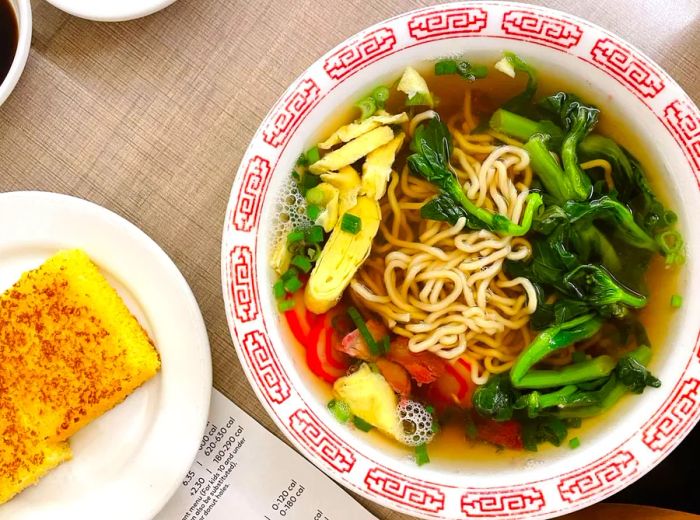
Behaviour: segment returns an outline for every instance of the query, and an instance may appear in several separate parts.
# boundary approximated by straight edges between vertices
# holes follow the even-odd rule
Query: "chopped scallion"
[[[323,241],[324,237],[324,232],[322,226],[312,226],[305,231],[305,236],[307,243],[312,244],[317,244]]]
[[[308,204],[306,210],[307,215],[312,222],[315,222],[317,218],[318,218],[322,211],[321,207],[319,205],[315,204]]]
[[[308,273],[312,268],[311,262],[306,256],[297,255],[292,259],[291,263],[295,266],[302,270],[304,273]]]
[[[294,276],[284,282],[284,289],[289,293],[294,293],[302,287],[302,283],[297,276]]]
[[[488,67],[484,65],[473,65],[471,68],[471,73],[474,77],[479,79],[484,78],[488,75]]]
[[[280,277],[283,282],[285,282],[292,278],[297,277],[297,272],[294,268],[290,268]]]
[[[376,112],[377,108],[377,104],[375,99],[371,96],[368,96],[358,101],[355,105],[361,110],[361,118],[362,120],[366,119],[371,116]]]
[[[318,256],[320,255],[321,249],[319,245],[320,244],[316,244],[315,243],[313,247],[309,247],[306,252],[308,257],[312,262],[317,260]]]
[[[454,60],[449,59],[436,62],[434,66],[434,71],[435,75],[445,75],[456,74],[458,71],[457,66],[457,62]]]
[[[388,99],[390,95],[389,87],[383,86],[377,86],[372,92],[371,96],[375,101],[378,107],[382,108]]]
[[[299,166],[308,166],[308,161],[305,154],[303,152],[298,158],[296,162],[296,165]]]
[[[352,234],[356,234],[360,231],[362,227],[362,223],[361,218],[355,215],[349,213],[345,213],[341,220],[341,228],[342,230]]]
[[[357,416],[354,416],[352,420],[353,420],[353,424],[360,430],[364,432],[369,432],[373,427],[374,426]]]
[[[283,299],[285,300],[280,300],[278,303],[278,307],[281,312],[286,312],[292,309],[295,305],[295,303],[293,299]]]
[[[304,231],[300,230],[295,230],[291,232],[290,232],[287,237],[287,245],[290,245],[299,242],[304,239]]]
[[[580,445],[580,441],[578,437],[575,437],[569,440],[569,446],[571,449],[575,449],[579,447]]]
[[[299,189],[302,195],[305,196],[309,190],[317,186],[321,181],[320,177],[315,175],[308,172],[305,172],[299,184]]]
[[[306,152],[306,159],[308,164],[310,165],[320,160],[320,152],[317,146],[314,146]]]
[[[277,299],[283,298],[285,294],[284,283],[281,279],[277,280],[273,286],[273,290],[274,294]]]
[[[674,294],[671,298],[671,306],[674,308],[680,308],[682,305],[683,301],[682,296],[678,295],[679,294]]]
[[[456,74],[469,81],[486,77],[488,73],[488,68],[483,65],[473,65],[466,61],[459,61],[448,59],[435,63],[434,70],[436,75],[445,75]]]
[[[390,349],[390,339],[389,335],[387,335],[382,338],[381,345],[381,349],[383,354],[388,354]]]
[[[351,419],[352,415],[349,407],[347,403],[341,400],[336,399],[332,399],[328,404],[328,408],[333,415],[340,423],[345,423]]]
[[[430,462],[430,460],[427,449],[427,445],[424,443],[415,447],[415,459],[418,466],[421,466]]]
[[[347,312],[350,317],[368,346],[370,353],[375,356],[381,354],[380,349],[368,328],[367,325],[357,309],[353,307],[349,307]]]

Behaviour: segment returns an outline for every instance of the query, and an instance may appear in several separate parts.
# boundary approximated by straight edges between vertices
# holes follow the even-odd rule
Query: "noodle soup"
[[[322,133],[318,144],[301,154],[284,196],[271,262],[279,277],[273,288],[282,315],[305,352],[310,372],[326,385],[329,409],[339,422],[413,451],[418,465],[437,459],[533,451],[547,445],[578,447],[581,422],[595,423],[627,395],[650,391],[660,383],[646,367],[661,337],[659,322],[682,303],[672,290],[684,253],[682,236],[674,229],[676,215],[662,203],[639,161],[621,145],[630,145],[606,116],[605,107],[577,97],[575,88],[544,78],[518,56],[506,53],[492,68],[460,60],[442,60],[420,71],[409,67],[392,86],[381,85],[356,103],[354,115]]]

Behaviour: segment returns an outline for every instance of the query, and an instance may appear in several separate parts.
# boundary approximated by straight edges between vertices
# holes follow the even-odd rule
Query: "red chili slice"
[[[455,394],[458,400],[461,401],[464,399],[468,390],[468,386],[466,382],[455,368],[449,363],[445,363],[445,367],[448,374],[457,381],[458,385],[458,389]]]

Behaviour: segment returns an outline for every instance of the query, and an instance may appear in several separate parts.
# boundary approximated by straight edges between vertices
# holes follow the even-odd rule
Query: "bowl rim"
[[[441,34],[432,37],[427,18],[444,15],[449,24],[450,14],[477,11],[504,16],[512,12],[531,15],[540,23],[539,29],[517,24],[516,16],[511,38],[541,45],[561,51],[563,46],[570,47],[576,31],[591,31],[598,43],[605,42],[644,68],[663,85],[632,85],[631,79],[615,69],[615,63],[593,64],[637,97],[663,124],[686,159],[699,185],[700,149],[694,135],[685,136],[683,122],[700,127],[700,112],[689,97],[663,69],[632,45],[609,31],[578,17],[549,8],[511,2],[474,1],[442,4],[403,13],[367,28],[350,37],[326,53],[297,77],[264,118],[244,156],[234,179],[223,229],[221,258],[222,286],[230,332],[240,361],[249,380],[266,411],[295,446],[334,479],[379,504],[425,518],[449,518],[466,515],[465,502],[467,495],[474,499],[473,507],[486,507],[481,498],[501,500],[502,510],[481,511],[480,516],[518,518],[564,514],[590,505],[634,482],[661,461],[684,438],[700,417],[700,410],[691,410],[679,419],[680,429],[660,449],[647,445],[650,450],[661,452],[656,458],[640,460],[622,447],[633,437],[613,446],[582,469],[568,468],[560,475],[563,481],[591,476],[584,471],[615,469],[623,477],[580,499],[565,497],[559,487],[560,498],[551,496],[551,488],[544,496],[536,481],[510,488],[510,495],[496,492],[493,488],[462,489],[461,512],[456,508],[445,510],[445,498],[450,484],[402,476],[390,468],[383,468],[384,473],[366,474],[363,488],[358,477],[353,481],[312,444],[320,439],[332,446],[340,456],[343,448],[359,453],[358,444],[343,445],[327,422],[300,408],[290,416],[289,396],[271,394],[270,384],[281,384],[285,373],[269,340],[258,293],[255,255],[258,245],[256,233],[268,181],[277,167],[257,152],[282,146],[282,150],[270,154],[278,160],[291,136],[318,102],[311,73],[323,67],[328,76],[336,75],[333,88],[366,66],[385,57],[381,52],[373,57],[360,47],[369,37],[386,28],[395,36],[391,28],[400,22],[422,17],[425,24],[415,27],[417,35],[427,40],[492,35],[466,34],[457,27],[449,27]],[[695,406],[700,398],[699,363],[691,364],[696,356],[700,361],[700,337],[699,333],[683,373],[679,375],[672,392],[659,409],[644,415],[646,432],[652,427],[663,437],[663,421],[678,410],[670,408],[686,396],[682,391],[694,392]],[[673,95],[673,102],[666,107],[665,120],[654,111],[649,101],[666,87]],[[552,41],[549,35],[539,31],[548,24],[559,25],[565,41]],[[431,504],[429,509],[405,500],[408,491],[416,491]],[[243,333],[250,329],[246,315],[261,314],[262,329]],[[352,52],[359,53],[359,62],[349,66],[336,59],[340,53],[352,56]],[[292,96],[305,89],[310,102]],[[302,102],[291,111],[286,108],[294,101]],[[560,508],[545,507],[545,498]],[[684,381],[689,369],[697,376]],[[681,386],[688,382],[697,385],[689,390]],[[295,400],[307,407],[301,396],[295,395]],[[396,487],[393,494],[387,491],[387,485]],[[415,45],[421,45],[420,39],[413,35]],[[368,479],[376,487],[370,490]]]
[[[147,0],[135,6],[131,2],[124,6],[109,0],[103,3],[97,3],[87,0],[46,0],[59,9],[74,16],[85,19],[101,22],[119,22],[133,20],[147,16],[166,8],[177,0]]]
[[[31,43],[33,26],[32,19],[32,12],[30,0],[16,0],[15,14],[17,19],[18,27],[18,40],[14,58],[8,74],[0,84],[0,106],[4,103],[16,86],[23,72],[28,59]]]

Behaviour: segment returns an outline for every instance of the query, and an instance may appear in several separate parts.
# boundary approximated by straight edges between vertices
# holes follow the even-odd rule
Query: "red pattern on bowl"
[[[634,409],[643,424],[625,437],[611,433],[606,451],[583,454],[567,468],[551,475],[544,466],[530,468],[498,486],[484,485],[467,475],[413,468],[404,461],[379,461],[380,456],[331,420],[322,403],[305,387],[285,344],[272,344],[279,332],[278,319],[264,273],[268,259],[259,251],[267,238],[261,230],[263,216],[273,220],[273,201],[265,199],[273,178],[286,178],[294,158],[306,143],[303,136],[297,136],[300,127],[328,95],[372,66],[420,46],[432,46],[445,39],[468,40],[470,44],[493,39],[510,40],[548,48],[591,65],[621,85],[662,124],[686,162],[682,172],[675,171],[692,190],[700,186],[700,112],[675,82],[657,65],[622,39],[579,18],[549,9],[502,2],[471,2],[430,7],[402,15],[372,27],[347,40],[312,65],[287,91],[268,114],[253,139],[234,180],[224,227],[222,246],[222,284],[232,338],[247,376],[265,408],[299,450],[338,482],[386,506],[424,518],[516,518],[551,517],[585,507],[625,487],[656,465],[677,445],[700,418],[700,336],[697,318],[689,318],[695,341],[679,346],[688,355],[673,367],[673,379],[664,379],[665,396],[654,410]],[[692,250],[698,233],[687,237]],[[393,60],[391,67],[410,63]]]

